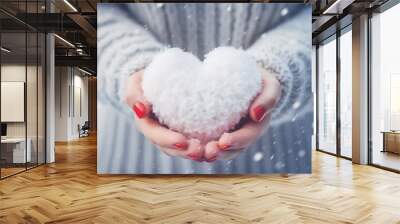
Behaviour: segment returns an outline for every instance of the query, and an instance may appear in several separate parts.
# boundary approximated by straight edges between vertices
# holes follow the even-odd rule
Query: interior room
[[[400,50],[400,4],[398,0],[329,0],[259,1],[248,11],[235,8],[235,3],[207,3],[214,11],[175,8],[164,1],[146,2],[155,6],[139,10],[132,6],[141,1],[88,0],[1,0],[0,5],[0,112],[1,133],[0,156],[0,223],[274,223],[400,223],[400,99],[400,66],[398,54]],[[209,41],[206,33],[182,37],[176,33],[156,33],[154,40],[161,42],[164,34],[188,43],[193,39],[215,42],[226,37],[231,44],[241,38],[230,38],[227,30],[237,26],[253,31],[249,24],[269,24],[273,27],[292,13],[286,4],[306,4],[310,9],[310,21],[304,27],[311,26],[311,32],[307,33],[311,55],[310,68],[292,66],[291,70],[310,72],[310,106],[309,121],[311,139],[300,138],[305,130],[288,125],[283,127],[296,141],[293,145],[266,137],[260,150],[268,150],[278,144],[286,152],[256,153],[248,157],[249,163],[241,166],[236,163],[228,164],[236,169],[247,168],[254,170],[252,174],[198,174],[192,171],[185,174],[134,174],[127,171],[124,166],[103,161],[98,152],[104,133],[117,139],[106,143],[110,153],[101,156],[128,162],[127,167],[135,167],[153,160],[161,166],[176,168],[177,164],[185,166],[190,162],[163,163],[168,154],[155,157],[151,147],[144,144],[145,133],[132,134],[115,128],[130,128],[130,124],[123,123],[124,118],[113,115],[125,109],[137,123],[142,107],[118,108],[119,103],[129,101],[125,98],[121,102],[108,99],[108,91],[119,94],[119,85],[133,83],[102,80],[99,68],[108,69],[120,55],[110,53],[110,36],[116,36],[118,45],[123,49],[132,47],[124,38],[132,36],[121,35],[115,30],[99,33],[100,27],[118,23],[116,19],[120,15],[113,10],[107,21],[99,16],[101,5],[130,2],[123,13],[130,17],[137,17],[140,24],[146,21],[159,21],[159,25],[147,26],[137,42],[147,50],[154,50],[146,35],[154,29],[176,26],[181,22],[186,24],[186,28],[178,31],[185,33],[189,29],[210,28],[210,32],[217,30],[210,21],[215,17],[222,16],[217,24],[230,21],[225,31]],[[306,167],[298,158],[309,158],[309,173],[288,172],[290,167],[284,163],[273,163],[274,159],[285,153],[295,155],[287,163]],[[277,4],[281,7],[279,11],[271,11],[257,18],[250,15],[267,8],[256,4]],[[143,145],[145,156],[130,162],[137,147],[130,142],[137,142]],[[99,163],[123,171],[116,173],[99,173]],[[195,166],[199,170],[207,170],[210,161],[198,161]],[[261,162],[265,163],[274,173],[259,173]],[[158,9],[162,15],[171,14],[170,21],[162,21],[155,15]],[[141,65],[135,52],[124,60]],[[102,53],[111,55],[110,63],[100,64]],[[305,127],[294,115],[287,123]],[[179,20],[179,14],[183,12],[196,15]],[[117,137],[124,134],[129,135],[129,140],[119,142]],[[128,66],[121,64],[117,71],[123,74]],[[130,153],[124,154],[117,152],[118,146]],[[278,16],[276,21],[266,19],[270,15]],[[290,39],[285,45],[294,46],[295,40]],[[243,25],[241,20],[231,19],[239,15],[247,25]],[[298,102],[289,107],[296,109],[302,105]],[[198,28],[194,21],[202,16]],[[292,30],[286,32],[284,37],[291,37]],[[271,136],[278,132],[273,126]],[[312,146],[304,150],[305,143]],[[119,75],[106,73],[112,77]],[[111,105],[103,104],[109,100]]]
[[[3,178],[32,168],[45,163],[45,76],[44,72],[45,60],[45,35],[33,29],[28,28],[0,34],[2,46],[8,46],[2,49],[1,54],[1,129],[2,133],[1,156],[1,177]],[[2,18],[7,19],[6,15],[2,14]],[[23,26],[15,28],[22,28]]]

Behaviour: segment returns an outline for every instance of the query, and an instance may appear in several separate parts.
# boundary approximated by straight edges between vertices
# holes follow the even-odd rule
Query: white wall
[[[8,64],[6,65],[2,65],[1,68],[1,81],[18,81],[25,82],[26,68],[24,63],[24,65],[12,64]],[[7,125],[7,136],[10,137],[25,137],[25,122],[8,122]],[[8,108],[1,108],[2,110],[6,110]],[[28,67],[28,70],[30,70],[30,67]]]
[[[36,158],[38,158],[40,163],[44,163],[45,137],[45,114],[44,110],[45,103],[44,74],[41,66],[36,66],[14,63],[12,64],[3,64],[1,67],[1,82],[24,82],[26,86],[26,107],[24,102],[22,108],[18,108],[22,114],[26,114],[27,118],[20,122],[5,122],[7,125],[7,137],[12,138],[24,138],[26,135],[29,140],[31,151],[32,161],[36,162]],[[4,106],[1,108],[2,112],[15,113],[12,108]],[[20,94],[24,94],[24,90],[20,90]],[[7,98],[7,95],[2,95],[2,98]]]
[[[82,73],[79,72],[77,76],[77,70],[74,70],[74,83],[73,81],[74,90],[72,98],[75,101],[70,104],[75,106],[71,109],[72,113],[71,126],[72,127],[71,132],[71,136],[74,138],[78,138],[79,133],[78,132],[78,124],[83,125],[85,121],[88,121],[88,77],[86,76],[82,76]]]
[[[67,141],[79,138],[78,125],[83,125],[88,119],[88,77],[84,76],[84,74],[75,68],[69,67],[56,67],[56,76],[55,107],[55,118],[56,122],[55,129],[55,141]]]
[[[56,67],[55,70],[55,141],[64,141],[68,140],[68,124],[69,110],[68,112],[69,104],[68,102],[69,98],[68,94],[69,90],[70,78],[68,74],[70,69],[67,67]]]
[[[36,127],[37,117],[36,110],[37,104],[36,81],[36,66],[28,66],[17,64],[6,64],[1,66],[1,81],[4,82],[14,82],[14,81],[27,83],[25,79],[27,74],[28,79],[27,96],[27,109],[28,135],[34,131],[36,136]],[[25,137],[25,130],[26,122],[7,122],[7,133],[8,137]],[[0,108],[3,110],[7,110],[7,108]],[[43,105],[39,105],[40,108]]]

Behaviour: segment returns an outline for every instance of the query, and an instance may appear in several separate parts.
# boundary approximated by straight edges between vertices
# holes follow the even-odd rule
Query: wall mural
[[[272,3],[203,4],[189,3],[131,3],[127,4],[98,4],[98,174],[208,174],[283,173],[311,173],[311,143],[313,112],[313,104],[311,88],[311,6],[304,4]]]

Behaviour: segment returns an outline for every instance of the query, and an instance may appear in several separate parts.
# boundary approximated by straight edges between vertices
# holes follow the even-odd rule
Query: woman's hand
[[[245,124],[239,129],[229,133],[225,133],[220,137],[218,141],[212,141],[203,146],[195,139],[188,139],[183,135],[166,128],[158,123],[158,121],[149,116],[151,113],[151,104],[145,100],[141,86],[143,71],[138,72],[129,77],[126,84],[124,101],[134,112],[138,127],[141,132],[162,151],[167,154],[173,156],[177,156],[197,161],[204,161],[212,162],[218,159],[229,159],[235,157],[243,149],[255,142],[265,128],[269,124],[270,113],[279,99],[281,92],[281,87],[279,82],[274,75],[261,68],[263,81],[263,90],[256,98],[249,108],[249,117]]]
[[[157,146],[157,147],[168,155],[177,156],[197,161],[202,161],[203,159],[204,150],[199,141],[187,138],[183,135],[166,128],[158,123],[159,122],[150,116],[152,108],[151,104],[144,99],[141,83],[143,74],[143,69],[130,76],[127,81],[125,88],[124,101],[134,112],[137,125],[139,129],[145,136],[148,139]]]
[[[204,156],[207,162],[211,162],[220,159],[230,159],[239,154],[241,150],[249,146],[257,140],[269,123],[270,113],[280,98],[281,92],[281,85],[274,75],[262,68],[261,71],[263,82],[263,88],[260,94],[255,99],[249,109],[249,118],[241,128],[232,132],[223,134],[218,141],[213,141],[208,143],[205,148]]]

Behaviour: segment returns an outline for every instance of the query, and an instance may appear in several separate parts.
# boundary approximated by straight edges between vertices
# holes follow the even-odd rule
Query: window
[[[371,69],[371,80],[370,117],[371,123],[370,128],[372,145],[371,152],[371,162],[376,165],[386,167],[391,169],[400,170],[400,105],[399,101],[400,93],[400,64],[398,59],[398,55],[400,51],[400,33],[398,30],[398,23],[400,20],[400,5],[397,5],[379,14],[375,14],[371,19]]]
[[[324,44],[319,46],[318,51],[318,103],[318,149],[328,152],[332,153],[336,153],[336,92],[336,75],[337,77],[336,68],[336,39],[334,38],[330,41]]]
[[[351,25],[347,32],[343,33],[340,37],[340,137],[340,154],[345,157],[352,158],[352,38]]]

